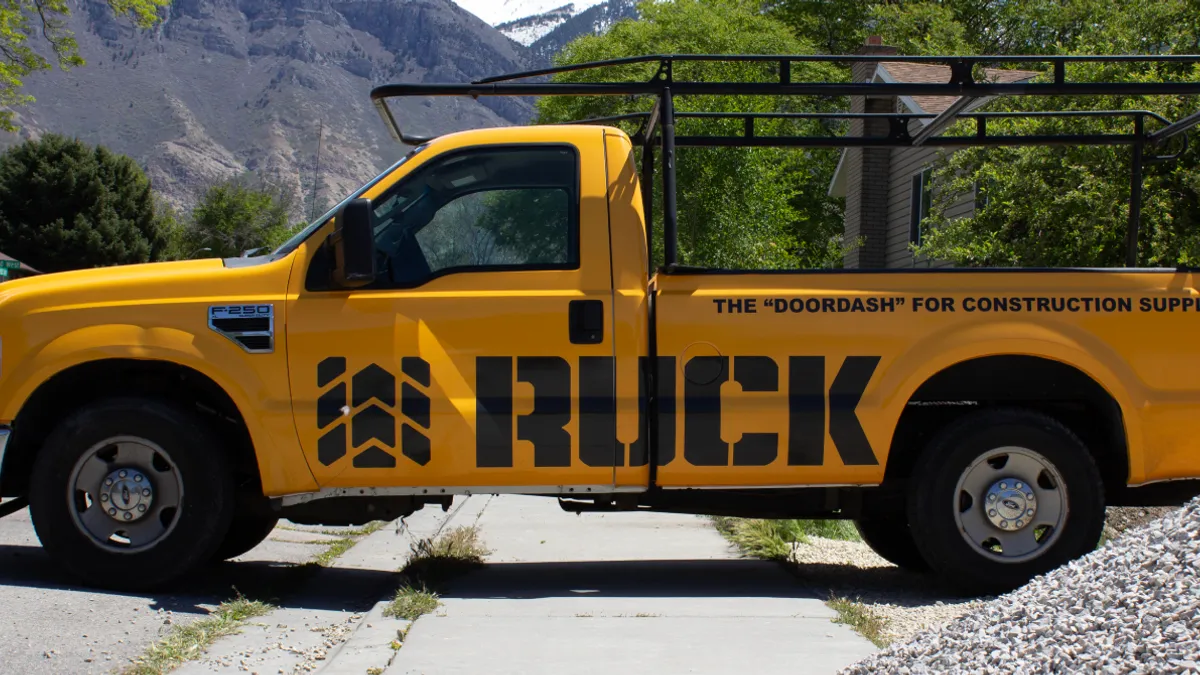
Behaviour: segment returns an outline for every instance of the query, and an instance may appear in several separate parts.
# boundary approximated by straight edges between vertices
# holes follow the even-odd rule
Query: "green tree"
[[[962,265],[1032,266],[1123,266],[1129,215],[1131,150],[1127,147],[1073,145],[1017,148],[969,148],[951,154],[938,163],[935,180],[943,189],[935,201],[929,230],[918,253]],[[1048,51],[1066,54],[1195,53],[1200,37],[1200,4],[1192,0],[1168,0],[1145,4],[1130,2],[1099,3],[1079,1],[1065,3],[1057,25],[1048,21],[1057,50],[1039,33],[1029,35],[1026,42],[1010,45],[1012,52]],[[1200,258],[1200,158],[1195,149],[1200,133],[1189,133],[1189,149],[1171,161],[1146,164],[1138,255],[1138,265],[1195,264]],[[1194,96],[1098,96],[1067,98],[1016,97],[998,100],[993,109],[1032,111],[1048,109],[1105,110],[1151,110],[1172,121],[1200,111],[1200,101]],[[1079,64],[1068,66],[1067,76],[1074,81],[1199,81],[1200,67],[1181,64]],[[1128,119],[1043,119],[998,121],[989,128],[993,134],[1131,133],[1134,129]],[[982,186],[987,198],[970,218],[946,219],[945,210],[959,195],[973,191]],[[1149,149],[1147,154],[1170,154],[1182,147],[1178,143],[1166,148]]]
[[[283,242],[291,234],[290,217],[292,209],[291,198],[286,192],[263,183],[250,175],[243,175],[211,185],[204,193],[193,210],[180,238],[179,255],[184,258],[207,257],[236,257],[248,250],[264,247],[272,248]]]
[[[169,214],[156,200],[145,172],[129,157],[58,135],[50,135],[12,147],[0,155],[0,251],[45,272],[163,260],[169,249]]]
[[[55,62],[64,70],[86,64],[79,53],[77,41],[65,24],[71,12],[67,0],[9,0],[0,5],[0,129],[11,131],[15,129],[10,108],[32,101],[32,97],[21,93],[25,77],[34,72],[52,68],[51,60],[37,51],[29,37],[40,35]],[[155,24],[158,19],[158,9],[169,5],[171,0],[107,0],[107,4],[116,16],[130,18],[137,27],[146,28]]]
[[[953,152],[936,165],[935,182],[939,188],[918,254],[963,265],[1044,266],[1123,265],[1130,190],[1130,148],[1081,146],[964,149]],[[902,54],[1139,54],[1196,53],[1200,48],[1200,0],[875,0],[778,0],[769,10],[804,38],[818,40],[837,27],[836,52],[853,53],[868,35],[879,35]],[[1139,264],[1168,265],[1200,259],[1200,199],[1200,155],[1193,148],[1174,161],[1146,166]],[[1012,111],[1148,109],[1174,121],[1200,109],[1198,97],[1096,97],[1063,98],[1013,97],[994,100],[987,109]],[[1188,65],[1072,64],[1066,74],[1072,81],[1200,81],[1200,69]],[[1130,133],[1133,125],[1123,120],[1035,119],[988,122],[991,134]],[[944,216],[949,205],[979,188],[984,196],[972,217],[949,220]],[[1190,147],[1196,148],[1200,134],[1190,133]],[[966,125],[948,133],[972,133]],[[840,17],[856,17],[854,22],[838,23]]]
[[[823,267],[840,264],[841,219],[838,203],[824,194],[837,162],[837,151],[822,150],[797,151],[772,148],[680,148],[677,154],[680,259],[685,264],[745,268]],[[556,60],[561,65],[651,53],[748,54],[813,53],[816,47],[793,36],[787,26],[759,11],[761,3],[749,0],[675,0],[671,2],[641,2],[638,20],[619,21],[604,35],[582,37],[568,45]],[[680,112],[763,112],[834,109],[839,102],[797,97],[696,96],[675,98]],[[650,110],[653,99],[630,100],[618,97],[558,97],[539,100],[539,122],[546,123]],[[673,77],[707,81],[778,81],[773,64],[725,64],[677,63]],[[565,74],[559,81],[645,81],[655,74],[657,63]],[[736,133],[736,122],[680,119],[676,128],[679,135]],[[845,79],[847,74],[828,65],[796,65],[792,77],[818,80]],[[814,132],[817,123],[763,122],[757,130],[761,135],[794,133],[798,128]],[[655,180],[654,258],[661,263],[661,181]]]

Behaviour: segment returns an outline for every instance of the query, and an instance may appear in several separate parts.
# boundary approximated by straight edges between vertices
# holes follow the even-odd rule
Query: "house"
[[[843,259],[847,268],[890,268],[922,266],[947,266],[944,262],[915,259],[909,249],[910,243],[920,243],[923,233],[923,219],[927,215],[936,187],[931,181],[932,165],[940,152],[954,152],[950,149],[917,147],[913,148],[848,148],[843,151],[828,190],[830,196],[845,197],[844,230],[846,241],[853,242],[862,237],[862,245],[851,249]],[[892,60],[854,62],[853,79],[857,82],[896,82],[945,83],[950,81],[950,66]],[[941,96],[851,96],[851,112],[937,114],[947,110],[958,98]],[[987,80],[1009,83],[1026,81],[1039,74],[1033,71],[985,69]],[[850,135],[887,135],[888,122],[878,120],[856,120],[851,123]],[[946,212],[949,218],[969,216],[975,209],[974,195],[964,195]],[[898,51],[873,36],[858,53],[893,57]],[[909,133],[914,136],[932,117],[912,119],[909,124]],[[975,110],[991,101],[990,97],[974,101],[963,112]]]

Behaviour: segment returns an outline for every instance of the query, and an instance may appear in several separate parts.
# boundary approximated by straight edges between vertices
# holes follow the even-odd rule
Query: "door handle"
[[[604,303],[600,300],[572,300],[569,304],[569,336],[572,344],[598,344],[604,341]]]

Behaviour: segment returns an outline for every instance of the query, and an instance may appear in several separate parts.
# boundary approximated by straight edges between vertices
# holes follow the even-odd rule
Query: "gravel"
[[[864,542],[827,539],[809,535],[809,543],[795,543],[791,557],[796,574],[827,596],[833,595],[857,602],[884,622],[880,637],[884,642],[906,641],[924,629],[940,626],[983,604],[981,600],[967,600],[945,594],[929,583],[928,577],[904,571],[876,554]]]
[[[939,629],[922,631],[910,643],[896,644],[841,671],[843,675],[882,672],[908,674],[955,672],[988,673],[1011,672],[1034,673],[1085,672],[1110,673],[1200,673],[1200,581],[1196,578],[1200,567],[1200,497],[1159,519],[1131,529],[1102,548],[1035,579],[1019,589],[989,601]]]

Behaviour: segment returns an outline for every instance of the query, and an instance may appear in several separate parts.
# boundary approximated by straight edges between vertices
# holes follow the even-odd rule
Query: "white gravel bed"
[[[926,673],[1049,673],[1082,672],[1111,673],[1200,673],[1200,497],[1158,520],[1132,529],[1098,550],[1028,582],[1024,587],[989,601],[939,629],[923,631],[907,644],[897,644],[841,671],[845,675],[885,672],[916,675]]]
[[[884,622],[881,638],[887,642],[908,640],[922,630],[942,625],[983,604],[980,600],[965,600],[942,595],[930,586],[928,578],[902,570],[873,552],[864,542],[844,541],[810,536],[809,543],[795,543],[791,558],[799,575],[823,592],[859,602]]]

